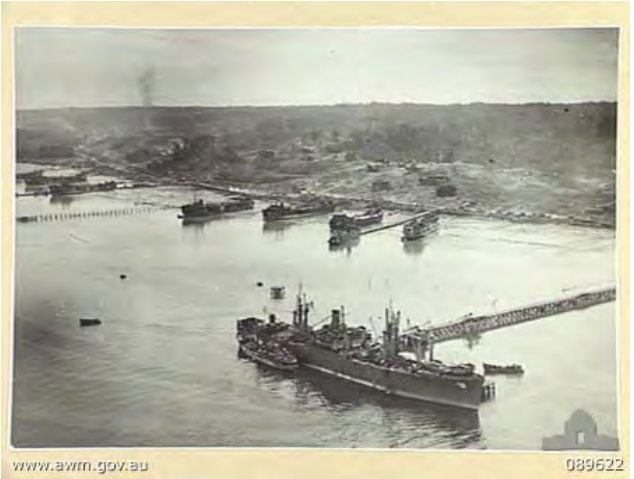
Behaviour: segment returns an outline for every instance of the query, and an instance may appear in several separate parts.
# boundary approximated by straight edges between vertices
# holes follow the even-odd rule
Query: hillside
[[[257,184],[260,189],[283,191],[298,190],[430,203],[439,206],[465,206],[491,211],[499,208],[531,213],[597,217],[602,221],[613,221],[616,159],[616,105],[612,103],[586,103],[582,104],[468,105],[437,105],[383,104],[293,107],[236,107],[216,108],[180,107],[71,109],[18,112],[17,152],[19,161],[74,165],[139,178],[217,181]],[[456,197],[439,197],[423,178],[443,175],[457,190]],[[387,189],[377,192],[373,184],[378,178],[390,181]]]

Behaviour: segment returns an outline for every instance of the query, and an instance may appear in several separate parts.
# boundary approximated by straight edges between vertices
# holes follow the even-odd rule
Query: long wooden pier
[[[384,225],[377,226],[372,228],[366,229],[360,231],[360,236],[370,234],[402,225],[420,217],[424,216],[429,214],[429,211],[425,211],[425,212],[414,215],[404,219],[391,223]]]
[[[151,206],[145,205],[143,206],[136,206],[124,208],[103,210],[81,211],[75,211],[37,214],[17,216],[16,220],[20,223],[30,223],[68,220],[81,219],[85,219],[97,217],[112,217],[160,211],[175,208],[172,206]]]
[[[616,289],[612,287],[583,293],[572,296],[534,304],[486,315],[465,317],[458,320],[426,328],[415,327],[405,331],[401,336],[406,339],[410,337],[414,341],[423,340],[431,344],[435,344],[452,340],[469,338],[486,332],[572,311],[579,310],[605,303],[614,301],[616,297]]]

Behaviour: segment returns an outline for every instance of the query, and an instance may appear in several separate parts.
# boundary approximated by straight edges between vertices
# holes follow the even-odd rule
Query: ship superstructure
[[[438,230],[438,224],[439,216],[436,211],[429,211],[405,223],[403,230],[402,241],[411,241],[420,239]]]
[[[300,365],[390,394],[417,400],[466,408],[476,409],[483,400],[484,377],[476,373],[472,364],[448,365],[432,358],[431,345],[424,339],[419,339],[414,347],[415,359],[407,358],[400,354],[402,339],[400,335],[401,314],[389,308],[385,310],[385,328],[381,338],[376,338],[363,326],[350,327],[346,323],[344,307],[331,310],[330,322],[317,329],[309,324],[310,305],[302,295],[298,296],[291,324],[277,322],[279,331],[270,336],[271,340],[284,345],[297,359]]]

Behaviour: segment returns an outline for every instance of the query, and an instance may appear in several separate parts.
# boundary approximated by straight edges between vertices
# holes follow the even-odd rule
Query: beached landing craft
[[[294,205],[288,204],[281,202],[272,204],[262,211],[263,219],[266,221],[272,221],[318,215],[332,212],[335,208],[335,204],[333,202],[326,200],[312,200],[310,201]]]
[[[374,224],[381,223],[383,219],[383,213],[381,209],[375,208],[371,208],[357,215],[336,214],[332,216],[329,222],[329,225],[331,232],[347,228],[353,225],[359,228],[362,227]]]
[[[230,196],[227,201],[213,203],[213,202],[206,203],[202,200],[198,200],[186,205],[181,206],[181,212],[178,216],[180,219],[193,221],[194,220],[203,220],[215,217],[222,214],[253,209],[255,204],[254,199],[244,196]]]
[[[426,214],[422,215],[406,223],[403,228],[402,242],[420,239],[438,230],[438,222],[439,216],[437,212],[433,211],[430,211]]]

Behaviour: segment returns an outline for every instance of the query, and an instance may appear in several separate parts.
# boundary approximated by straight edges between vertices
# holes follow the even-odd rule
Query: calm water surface
[[[345,305],[349,323],[381,328],[380,314],[390,302],[415,324],[442,322],[470,313],[488,312],[610,284],[614,281],[615,240],[611,231],[547,225],[522,225],[496,221],[443,218],[440,233],[406,249],[399,239],[399,227],[364,237],[355,248],[331,252],[327,245],[327,217],[311,218],[264,230],[258,209],[200,225],[182,226],[173,209],[135,215],[25,224],[17,226],[15,328],[12,436],[14,446],[37,447],[175,446],[242,447],[361,447],[539,449],[543,436],[560,433],[570,412],[580,407],[594,415],[603,434],[617,435],[615,304],[608,304],[486,334],[474,345],[459,341],[438,346],[435,354],[442,360],[523,364],[527,373],[521,378],[496,378],[497,397],[475,413],[395,399],[312,372],[294,376],[268,371],[236,357],[235,322],[238,317],[274,312],[286,318],[293,306],[293,293],[281,302],[268,299],[268,286],[285,284],[291,294],[301,285],[314,302],[313,320],[323,319],[334,306]],[[123,208],[140,201],[174,206],[192,200],[192,192],[169,189],[151,189],[87,195],[51,204],[47,198],[19,198],[18,214]],[[98,317],[104,321],[100,327],[79,328],[79,317]]]

